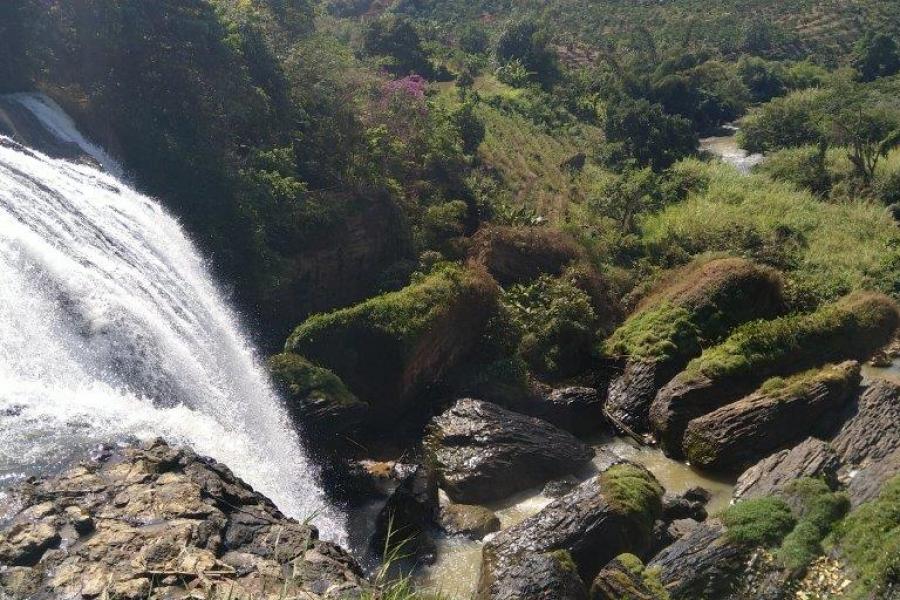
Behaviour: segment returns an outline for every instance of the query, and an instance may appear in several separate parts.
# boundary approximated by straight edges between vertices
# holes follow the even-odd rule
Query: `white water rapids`
[[[343,520],[327,501],[319,485],[317,469],[310,463],[288,416],[200,256],[179,225],[157,202],[136,192],[114,176],[92,167],[49,158],[0,136],[0,487],[29,475],[52,471],[100,443],[161,437],[221,461],[291,516],[301,519],[313,516],[324,538],[345,542]],[[111,173],[122,173],[113,160],[82,137],[65,114],[41,96],[14,96],[60,139],[80,145]]]

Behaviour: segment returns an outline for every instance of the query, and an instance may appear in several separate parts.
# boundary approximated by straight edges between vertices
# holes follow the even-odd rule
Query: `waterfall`
[[[29,108],[47,129],[63,141],[76,143],[108,170],[54,159],[0,136],[0,487],[29,475],[52,472],[99,443],[163,438],[215,458],[276,503],[283,512],[298,519],[312,517],[326,539],[345,541],[343,519],[328,503],[320,487],[317,472],[301,444],[288,415],[202,259],[177,221],[154,200],[138,193],[113,175],[122,171],[112,158],[83,138],[63,111],[41,96],[17,95],[12,98]]]

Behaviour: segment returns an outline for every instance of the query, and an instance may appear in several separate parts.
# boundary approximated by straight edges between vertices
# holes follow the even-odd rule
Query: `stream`
[[[638,445],[628,438],[616,437],[602,437],[591,442],[601,457],[601,450],[615,454],[621,458],[641,464],[654,474],[668,492],[681,493],[692,487],[701,486],[713,493],[707,509],[712,515],[728,506],[734,486],[733,481],[715,479],[694,470],[684,464],[666,457],[656,448]],[[426,590],[442,594],[449,600],[466,600],[473,597],[480,569],[482,543],[457,536],[443,536],[436,540],[438,548],[435,564],[421,568],[416,575],[419,585]],[[539,512],[553,500],[542,495],[539,488],[516,496],[501,503],[487,506],[497,513],[503,529],[510,527]]]
[[[700,150],[718,157],[722,161],[733,166],[744,175],[749,174],[754,166],[758,165],[764,158],[762,154],[750,154],[738,146],[736,136],[739,129],[736,125],[730,124],[722,127],[719,135],[700,139]]]

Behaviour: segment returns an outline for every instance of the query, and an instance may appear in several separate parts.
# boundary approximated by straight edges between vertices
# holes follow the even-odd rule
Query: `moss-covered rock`
[[[333,372],[317,366],[297,354],[283,353],[270,357],[268,365],[273,380],[281,390],[287,400],[289,408],[299,421],[306,432],[318,437],[344,434],[354,431],[366,417],[368,410],[368,405],[357,398]]]
[[[658,569],[645,567],[641,560],[633,554],[622,554],[611,561],[603,568],[594,580],[590,593],[591,600],[668,600],[669,596],[659,578]]]
[[[413,408],[415,398],[424,388],[441,382],[475,346],[487,324],[497,309],[497,286],[484,271],[445,264],[404,289],[375,297],[355,306],[311,317],[295,329],[286,342],[285,350],[302,355],[338,374],[356,395],[372,407],[368,421],[378,426],[393,425]],[[419,407],[424,414],[427,407]]]
[[[742,501],[730,507],[722,513],[721,519],[727,528],[726,535],[730,541],[748,547],[764,546],[768,547],[777,546],[794,527],[796,520],[788,504],[782,499],[770,497]]]
[[[644,432],[649,430],[647,412],[656,392],[706,346],[718,342],[735,326],[750,320],[775,316],[783,307],[782,278],[776,271],[739,258],[718,258],[698,261],[671,273],[640,305],[637,310],[605,343],[604,351],[607,356],[625,358],[627,362],[623,375],[611,383],[606,412],[616,421],[635,431]]]
[[[860,370],[857,361],[847,362],[801,373],[785,379],[768,380],[756,393],[690,421],[685,431],[683,445],[684,456],[696,467],[718,471],[735,471],[746,468],[784,445],[802,440],[808,435],[827,430],[836,418],[854,398],[860,384]]]
[[[472,237],[469,255],[472,261],[482,266],[502,285],[526,283],[546,274],[559,276],[571,262],[578,260],[582,253],[574,239],[555,228],[540,226],[495,226],[481,229]]]
[[[722,343],[703,352],[657,394],[650,408],[651,426],[665,452],[674,456],[681,456],[683,432],[688,422],[749,394],[770,377],[786,375],[828,363],[851,359],[862,361],[891,340],[900,320],[895,302],[886,296],[872,293],[855,293],[812,313],[787,316],[768,321],[755,321],[739,327]]]

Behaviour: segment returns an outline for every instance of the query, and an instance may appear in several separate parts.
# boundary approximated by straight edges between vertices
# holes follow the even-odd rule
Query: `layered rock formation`
[[[127,600],[152,600],[197,594],[205,598],[248,597],[274,600],[288,594],[311,599],[340,599],[358,594],[369,585],[354,560],[338,546],[319,540],[315,527],[284,517],[268,499],[250,489],[224,466],[159,441],[145,446],[104,453],[100,458],[80,464],[58,476],[28,482],[16,490],[14,505],[22,507],[0,531],[0,583],[0,588],[13,598],[84,598],[105,597]]]

